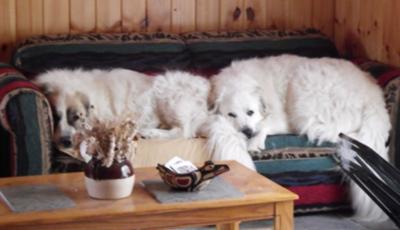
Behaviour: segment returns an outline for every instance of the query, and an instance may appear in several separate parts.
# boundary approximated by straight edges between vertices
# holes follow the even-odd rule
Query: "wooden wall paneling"
[[[122,0],[122,31],[125,32],[142,32],[146,31],[147,27],[146,10],[146,1],[144,0]]]
[[[43,0],[30,0],[31,4],[31,35],[38,35],[43,34],[44,30],[44,13]]]
[[[16,4],[15,0],[0,0],[0,61],[8,61],[16,40]]]
[[[360,4],[360,17],[357,29],[357,35],[361,44],[362,45],[357,47],[361,49],[358,52],[358,54],[363,57],[373,57],[376,59],[380,60],[381,56],[381,49],[383,41],[383,8],[385,0],[375,1],[377,0],[363,0]]]
[[[221,3],[220,10],[220,30],[225,31],[237,31],[245,29],[245,25],[244,22],[246,15],[246,13],[244,7],[244,0],[221,0],[220,5]]]
[[[69,4],[69,0],[43,0],[43,5],[44,3],[43,9],[44,9],[43,13],[44,17],[44,33],[47,34],[70,33]]]
[[[122,31],[122,25],[121,4],[121,0],[96,0],[96,31],[98,32],[117,33]]]
[[[195,31],[196,27],[195,28],[196,11],[195,6],[196,8],[196,1],[194,0],[172,0],[172,26],[171,31],[175,33],[190,32]]]
[[[335,10],[334,27],[334,31],[335,43],[337,48],[342,55],[346,55],[345,46],[346,35],[350,28],[349,27],[349,19],[345,16],[349,14],[350,8],[349,10],[348,5],[346,2],[349,0],[335,0]]]
[[[360,6],[362,0],[354,0],[350,1],[346,0],[336,0],[335,19],[335,25],[334,29],[335,33],[335,41],[336,45],[340,52],[344,56],[356,56],[362,49],[358,47],[361,45],[357,30],[359,30]]]
[[[39,35],[44,33],[44,21],[43,0],[16,0],[16,24],[15,29],[16,33],[16,37],[17,43],[25,39],[34,35]]]
[[[150,32],[161,31],[170,31],[171,27],[171,0],[147,0],[147,6],[146,13],[147,11],[148,29],[146,29]]]
[[[287,24],[287,13],[286,9],[287,9],[288,0],[265,0],[266,2],[266,28],[271,29],[284,29],[286,24]]]
[[[348,26],[349,30],[346,35],[345,40],[345,45],[346,53],[347,51],[349,57],[364,56],[365,56],[364,48],[360,39],[359,33],[361,32],[360,25],[360,20],[362,12],[361,11],[361,5],[363,4],[363,0],[352,0],[350,4],[351,13],[349,10],[347,15],[348,19]]]
[[[334,20],[335,8],[335,0],[313,0],[312,5],[312,27],[313,27],[320,30],[325,34],[331,38],[333,39]]]
[[[30,0],[16,0],[16,37],[17,41],[19,41],[31,35],[32,33],[32,23],[31,25],[32,19],[31,11],[32,5],[32,1]]]
[[[287,0],[286,10],[287,14],[287,19],[285,27],[289,29],[299,29],[308,28],[312,26],[312,0]]]
[[[197,0],[196,3],[196,31],[217,31],[219,30],[220,20],[220,0]]]
[[[369,0],[336,0],[335,3],[336,4],[334,25],[334,31],[335,43],[342,55],[350,57],[364,57],[395,65],[400,66],[400,44],[399,40],[400,34],[400,19],[396,16],[400,9],[400,2],[397,0],[383,0],[379,1]]]
[[[95,32],[96,28],[96,1],[94,0],[70,0],[70,29],[71,33],[90,32]]]
[[[267,1],[263,0],[245,0],[244,6],[245,26],[246,28],[251,29],[262,29],[266,28],[266,17],[267,9],[266,11],[267,5]]]
[[[400,10],[400,1],[396,0],[384,0],[384,14],[383,19],[384,17],[383,25],[382,29],[384,30],[383,35],[381,51],[381,61],[391,64],[396,65],[400,67],[400,18],[396,16]]]

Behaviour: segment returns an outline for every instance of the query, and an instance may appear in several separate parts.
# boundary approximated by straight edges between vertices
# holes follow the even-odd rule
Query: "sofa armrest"
[[[53,130],[52,122],[51,109],[48,102],[35,85],[29,81],[20,73],[10,66],[4,64],[0,64],[0,144],[0,176],[13,176],[43,174],[48,173],[50,165],[51,147],[51,138]]]
[[[400,68],[395,67],[378,62],[364,59],[357,59],[352,61],[357,65],[363,70],[370,73],[377,81],[382,88],[384,92],[385,100],[387,108],[389,113],[392,126],[389,143],[389,156],[390,162],[394,164],[398,168],[400,168],[400,155],[396,154],[396,152],[400,151],[400,115],[399,111],[400,107]]]

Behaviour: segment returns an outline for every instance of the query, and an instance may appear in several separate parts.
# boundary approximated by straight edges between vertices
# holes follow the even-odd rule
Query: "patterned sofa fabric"
[[[159,72],[168,69],[181,69],[190,70],[211,75],[215,70],[226,66],[233,60],[255,57],[260,57],[288,53],[312,57],[319,57],[324,56],[337,57],[337,52],[333,42],[317,31],[311,29],[303,31],[281,31],[277,30],[269,31],[237,32],[223,32],[187,33],[179,35],[158,32],[151,33],[89,34],[51,35],[44,35],[32,37],[20,43],[13,57],[13,65],[26,74],[34,75],[52,68],[126,68],[143,72]]]
[[[56,68],[124,68],[147,72],[154,72],[162,71],[166,69],[182,69],[187,67],[189,61],[188,52],[186,51],[184,42],[176,35],[157,32],[149,34],[141,33],[99,34],[79,34],[47,35],[35,36],[24,41],[20,44],[13,57],[13,65],[25,73],[32,74],[37,74],[49,69]]]
[[[299,195],[299,199],[295,201],[295,213],[304,213],[339,210],[349,209],[347,190],[347,186],[343,176],[332,157],[335,152],[335,145],[331,143],[323,143],[319,145],[310,141],[304,136],[300,136],[291,134],[285,135],[274,135],[266,137],[266,148],[260,153],[252,153],[252,157],[256,165],[257,171],[261,174]]]
[[[325,56],[334,57],[338,57],[337,51],[333,42],[318,31],[311,29],[306,30],[290,30],[286,31],[278,30],[262,30],[243,32],[195,32],[182,34],[182,37],[186,44],[188,50],[191,54],[191,61],[190,68],[195,70],[214,69],[218,69],[229,65],[232,60],[237,60],[255,57],[262,57],[287,53],[310,57],[321,57]]]
[[[47,173],[50,166],[51,148],[52,118],[50,108],[48,102],[35,85],[30,82],[21,74],[9,66],[2,64],[0,66],[0,120],[1,124],[0,131],[0,153],[0,176],[9,176],[28,175],[43,174]]]

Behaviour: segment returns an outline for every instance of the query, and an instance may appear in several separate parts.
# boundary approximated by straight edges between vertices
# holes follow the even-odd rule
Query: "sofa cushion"
[[[311,57],[320,57],[324,56],[335,57],[339,57],[334,44],[330,39],[319,32],[312,29],[307,30],[290,30],[286,31],[278,30],[261,30],[245,32],[198,32],[186,33],[182,35],[183,38],[191,55],[191,69],[197,70],[210,69],[218,69],[227,66],[233,60],[244,59],[252,57],[261,57],[288,53]]]
[[[295,201],[295,209],[296,213],[304,213],[324,211],[329,211],[349,208],[346,189],[346,185],[343,177],[332,157],[335,152],[335,145],[331,143],[323,143],[319,145],[309,141],[305,136],[291,135],[273,135],[266,138],[266,149],[259,153],[252,153],[252,157],[255,162],[256,166],[258,172],[299,195],[299,199]]]
[[[186,67],[189,61],[184,42],[176,35],[157,32],[147,34],[139,33],[101,34],[75,34],[53,35],[42,35],[29,38],[20,44],[13,57],[13,65],[25,73],[36,74],[52,68],[114,68],[118,67],[147,72],[160,71],[167,68],[172,69],[176,68],[181,69]]]

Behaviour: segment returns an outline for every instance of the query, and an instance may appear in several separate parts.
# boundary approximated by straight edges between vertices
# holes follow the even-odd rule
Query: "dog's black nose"
[[[59,141],[59,142],[63,147],[68,148],[72,146],[72,141],[70,137],[61,137]]]
[[[241,130],[241,131],[244,135],[245,133],[245,136],[249,139],[253,137],[253,133],[252,129],[251,129],[247,127]]]

